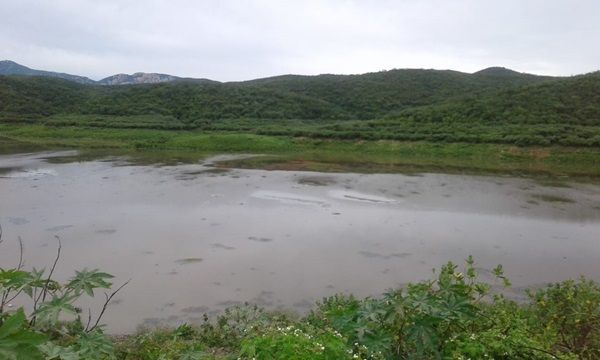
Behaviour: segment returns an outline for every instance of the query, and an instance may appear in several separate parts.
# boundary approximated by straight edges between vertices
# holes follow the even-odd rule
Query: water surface
[[[56,276],[66,280],[76,268],[99,268],[116,275],[115,283],[133,280],[116,298],[104,319],[111,333],[132,332],[140,325],[172,324],[198,321],[204,313],[213,314],[229,306],[248,301],[269,308],[289,309],[303,313],[322,297],[339,292],[351,292],[359,296],[377,295],[386,289],[430,277],[431,269],[451,260],[460,262],[470,254],[474,255],[479,268],[486,270],[502,262],[517,291],[522,288],[577,277],[582,274],[600,282],[600,186],[589,184],[563,183],[542,183],[525,178],[431,174],[422,175],[327,173],[226,169],[214,167],[214,159],[188,163],[157,164],[147,160],[141,165],[122,157],[83,160],[70,151],[0,155],[0,221],[4,230],[4,242],[0,247],[0,268],[14,265],[18,258],[17,236],[23,238],[27,266],[47,267],[55,256],[57,234],[63,241],[63,253]],[[488,272],[482,271],[484,279],[491,279]]]

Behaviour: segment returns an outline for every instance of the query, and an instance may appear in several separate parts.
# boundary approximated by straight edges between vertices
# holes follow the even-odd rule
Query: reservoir
[[[100,269],[114,275],[114,285],[132,280],[113,300],[103,320],[110,333],[131,333],[141,326],[170,325],[201,321],[204,314],[215,315],[228,307],[246,302],[268,308],[305,314],[320,298],[340,292],[374,297],[386,290],[427,278],[431,271],[450,260],[462,265],[464,258],[473,254],[482,279],[494,283],[489,270],[501,263],[513,285],[507,296],[520,298],[524,289],[583,275],[600,282],[600,185],[562,181],[541,181],[531,178],[432,173],[406,174],[327,173],[220,168],[219,162],[232,156],[200,157],[194,161],[169,162],[126,156],[85,157],[72,150],[42,152],[0,155],[0,221],[4,240],[0,247],[0,268],[15,267],[19,258],[18,238],[22,239],[26,269],[50,267],[56,255],[57,238],[61,239],[62,251],[55,278],[66,281],[77,269]],[[94,300],[79,305],[86,310],[89,305],[96,312],[105,297],[99,291]]]

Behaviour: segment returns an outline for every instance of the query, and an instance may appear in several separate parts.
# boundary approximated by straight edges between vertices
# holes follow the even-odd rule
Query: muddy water
[[[519,178],[426,174],[415,176],[380,174],[335,174],[247,170],[224,170],[211,167],[211,161],[166,166],[134,164],[123,158],[71,161],[74,152],[0,155],[0,221],[4,230],[4,242],[0,247],[0,268],[17,263],[17,236],[23,238],[27,266],[43,267],[52,263],[56,246],[55,234],[61,237],[64,251],[56,275],[65,280],[75,268],[99,268],[115,274],[115,282],[132,281],[116,298],[105,318],[109,331],[118,333],[134,331],[139,325],[172,324],[199,320],[204,313],[212,314],[234,304],[248,301],[270,308],[281,308],[304,312],[319,298],[339,292],[351,292],[361,296],[381,293],[385,289],[429,277],[430,270],[449,260],[460,261],[472,253],[480,268],[490,268],[502,262],[518,293],[519,288],[586,275],[600,282],[600,187],[596,185],[567,183],[541,184],[533,180]]]

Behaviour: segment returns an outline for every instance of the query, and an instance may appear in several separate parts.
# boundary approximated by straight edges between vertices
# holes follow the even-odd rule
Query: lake
[[[361,296],[378,295],[387,289],[430,277],[431,270],[450,260],[460,263],[472,253],[483,279],[493,281],[488,269],[502,263],[514,287],[507,296],[523,297],[521,289],[585,275],[600,282],[600,185],[513,177],[426,173],[420,174],[368,174],[224,169],[214,165],[231,157],[225,155],[176,163],[122,156],[82,156],[74,151],[50,151],[46,152],[0,155],[0,223],[4,231],[0,252],[0,268],[15,266],[18,261],[18,236],[24,243],[26,267],[50,267],[55,256],[58,236],[62,239],[62,255],[56,272],[58,279],[67,279],[75,269],[98,268],[115,275],[115,285],[131,279],[131,283],[116,296],[104,319],[110,333],[134,332],[137,327],[200,321],[204,313],[213,315],[230,306],[247,302],[270,308],[305,313],[322,297],[345,291]],[[93,305],[103,301],[101,294]]]

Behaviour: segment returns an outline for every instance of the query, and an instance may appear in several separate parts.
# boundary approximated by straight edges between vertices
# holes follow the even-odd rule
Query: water
[[[350,292],[359,296],[376,295],[389,288],[430,277],[431,270],[450,260],[460,262],[472,253],[484,279],[492,280],[487,270],[501,262],[516,288],[510,296],[519,296],[520,289],[584,275],[600,282],[600,185],[574,183],[543,185],[531,179],[502,177],[431,174],[412,176],[393,174],[343,174],[225,169],[214,168],[212,159],[184,164],[158,165],[146,160],[142,166],[123,157],[81,160],[74,151],[0,155],[0,219],[4,232],[4,243],[0,245],[0,267],[15,266],[18,259],[17,237],[24,239],[26,266],[49,267],[56,253],[55,234],[62,239],[63,249],[56,277],[65,280],[78,268],[99,268],[115,275],[116,285],[131,278],[131,283],[116,296],[104,319],[111,333],[133,332],[138,326],[199,321],[204,313],[215,314],[226,307],[248,301],[266,307],[306,312],[317,299],[339,292]],[[103,296],[90,304],[96,309]]]

